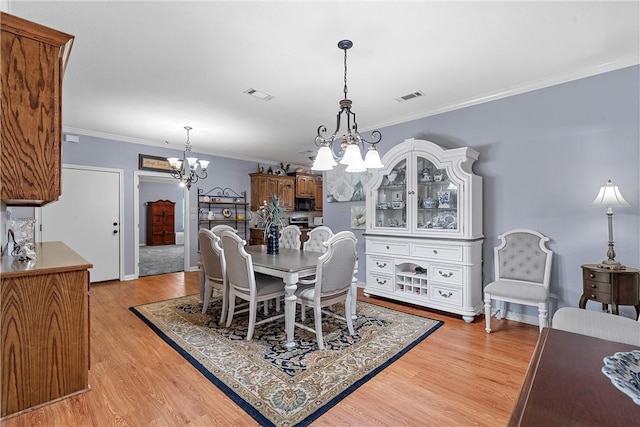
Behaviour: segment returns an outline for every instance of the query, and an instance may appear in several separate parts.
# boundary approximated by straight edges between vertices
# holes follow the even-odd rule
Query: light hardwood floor
[[[91,349],[90,391],[3,421],[2,427],[65,426],[233,426],[256,425],[255,421],[227,397],[129,311],[129,307],[198,292],[197,273],[182,272],[130,281],[91,285]],[[538,327],[504,320],[493,320],[492,334],[486,334],[482,315],[469,325],[459,318],[373,298],[367,299],[360,293],[359,298],[408,312],[445,321],[444,325],[401,358],[347,397],[314,422],[313,426],[501,426],[506,424],[516,399],[538,336]]]

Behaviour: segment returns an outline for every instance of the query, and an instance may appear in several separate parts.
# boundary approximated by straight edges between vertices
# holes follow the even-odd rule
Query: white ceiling
[[[250,160],[310,165],[304,150],[315,150],[314,139],[318,125],[325,124],[332,132],[343,88],[343,52],[336,46],[339,39],[352,39],[355,45],[348,53],[348,88],[361,132],[640,63],[639,1],[581,1],[559,2],[429,1],[252,1],[125,1],[1,1],[0,5],[8,12],[76,36],[64,80],[63,131],[155,145],[183,149],[186,138],[185,125],[193,127],[190,136],[194,151]],[[252,87],[275,96],[268,102],[243,93]],[[426,95],[400,104],[396,98],[420,90]]]

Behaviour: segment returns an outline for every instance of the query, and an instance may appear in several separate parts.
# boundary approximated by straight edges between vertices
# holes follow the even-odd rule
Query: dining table
[[[244,250],[251,255],[254,271],[262,274],[282,278],[285,290],[285,324],[286,338],[285,347],[290,350],[295,347],[294,335],[296,306],[296,296],[297,284],[301,278],[312,276],[316,273],[318,258],[324,254],[322,252],[308,251],[297,249],[280,248],[278,254],[268,254],[266,245],[247,245]],[[355,295],[357,280],[352,280],[352,294]],[[355,296],[352,300],[352,317],[355,317]]]

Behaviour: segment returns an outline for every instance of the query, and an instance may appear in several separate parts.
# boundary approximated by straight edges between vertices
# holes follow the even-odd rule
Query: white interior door
[[[121,215],[121,171],[65,166],[62,170],[62,195],[58,201],[44,206],[41,212],[41,241],[61,241],[94,265],[90,273],[91,282],[97,282],[120,279]]]

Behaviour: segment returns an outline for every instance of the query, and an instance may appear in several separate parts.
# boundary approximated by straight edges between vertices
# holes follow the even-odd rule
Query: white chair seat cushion
[[[484,292],[493,296],[517,300],[522,300],[538,302],[547,301],[548,297],[547,289],[539,285],[516,281],[504,280],[499,280],[489,284],[484,288]]]
[[[275,294],[279,292],[283,292],[284,288],[284,283],[282,279],[276,277],[256,274],[255,281],[256,279],[256,287],[257,295],[260,296],[266,295]]]
[[[640,346],[640,322],[632,319],[606,313],[572,307],[563,307],[556,311],[553,317],[552,324],[552,328],[622,343]]]
[[[311,303],[313,302],[315,295],[315,284],[298,284],[295,294],[299,300]]]

